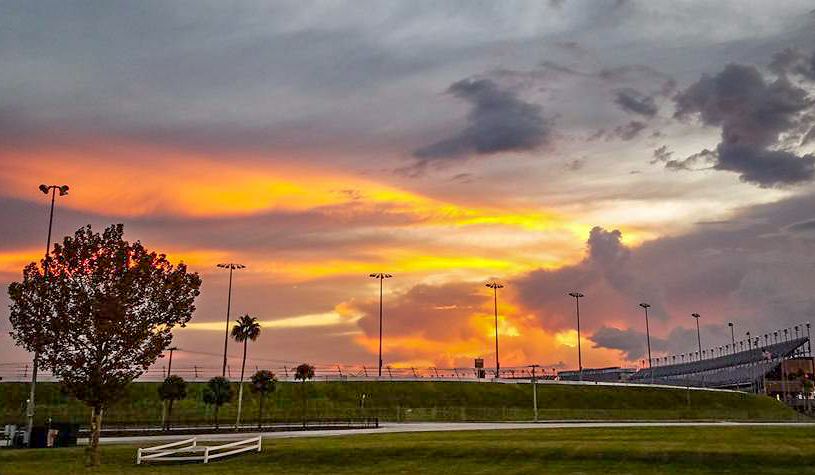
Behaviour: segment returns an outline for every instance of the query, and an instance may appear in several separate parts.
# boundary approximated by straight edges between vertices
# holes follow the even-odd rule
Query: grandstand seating
[[[799,348],[807,343],[808,339],[804,337],[751,349],[724,356],[692,362],[661,366],[643,369],[632,375],[629,381],[636,382],[645,382],[653,380],[655,383],[713,387],[742,386],[747,386],[761,379],[784,359],[792,355]]]

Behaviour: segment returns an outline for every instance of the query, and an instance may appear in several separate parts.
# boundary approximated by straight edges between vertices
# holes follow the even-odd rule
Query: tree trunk
[[[168,405],[167,415],[166,420],[166,429],[169,430],[171,422],[170,421],[172,411],[173,399],[170,399]]]
[[[238,403],[237,416],[235,428],[237,429],[240,423],[242,404],[243,380],[244,376],[245,364],[247,349],[248,338],[244,340],[244,347],[242,364],[241,369],[241,373],[239,385],[239,398]]]
[[[92,467],[96,467],[100,465],[100,458],[99,441],[101,430],[101,426],[103,409],[100,407],[93,407],[91,417],[91,427],[89,443],[85,451],[85,466]]]
[[[215,420],[215,427],[216,431],[219,427],[218,420],[218,413],[220,405],[216,404],[215,407],[215,414],[214,412]]]
[[[262,425],[263,413],[263,407],[264,399],[265,399],[264,395],[261,391],[259,394],[260,399],[259,404],[258,429],[260,430]]]
[[[306,423],[307,401],[307,395],[305,389],[305,380],[304,378],[301,382],[301,389],[303,401],[302,416],[302,420],[303,428],[306,428]]]

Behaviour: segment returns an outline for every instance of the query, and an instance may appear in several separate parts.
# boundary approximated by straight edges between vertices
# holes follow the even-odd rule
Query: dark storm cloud
[[[770,69],[774,72],[781,75],[790,74],[799,75],[811,80],[815,80],[815,50],[812,54],[807,54],[797,48],[787,48],[773,55],[770,65]]]
[[[748,144],[720,144],[717,149],[718,159],[714,167],[718,170],[725,170],[740,173],[740,179],[746,182],[758,184],[763,187],[767,187],[783,185],[792,185],[811,181],[815,175],[815,155],[809,154],[799,156],[789,152],[769,150],[754,147]]]
[[[637,361],[647,356],[646,334],[637,330],[627,329],[624,330],[613,327],[601,326],[589,338],[595,343],[594,348],[604,348],[620,351],[623,358],[628,361]],[[657,351],[657,347],[663,341],[655,336],[651,341],[653,351]]]
[[[623,329],[607,326],[600,326],[589,338],[594,344],[594,348],[602,348],[620,351],[622,357],[628,361],[647,360],[647,337],[646,332],[632,329]],[[653,332],[650,336],[652,356],[655,360],[654,365],[662,362],[655,361],[665,355],[672,357],[676,355],[676,362],[683,361],[681,356],[698,351],[697,336],[695,328],[675,327],[663,337],[654,336]],[[704,326],[699,328],[710,340],[702,342],[704,351],[714,349],[724,342],[727,331],[718,326]],[[673,358],[670,358],[670,363],[674,362]],[[686,359],[691,357],[686,355]]]
[[[552,125],[551,120],[544,118],[540,105],[521,100],[516,92],[503,88],[491,79],[465,79],[451,85],[447,92],[470,104],[471,109],[467,116],[468,126],[454,136],[418,149],[413,154],[422,162],[427,162],[457,159],[470,155],[487,155],[505,152],[534,150],[549,141]]]
[[[799,156],[792,152],[771,149],[779,144],[780,135],[801,129],[801,121],[806,120],[806,112],[812,108],[814,102],[805,89],[783,76],[768,82],[755,66],[729,64],[717,76],[704,75],[696,82],[675,97],[677,107],[675,117],[682,118],[697,114],[705,125],[720,126],[722,130],[722,140],[716,149],[714,169],[737,172],[741,180],[764,187],[778,187],[798,184],[810,181],[815,177],[815,157],[808,155]]]
[[[656,239],[632,248],[622,243],[622,232],[595,227],[589,236],[585,258],[577,264],[554,270],[539,269],[513,278],[509,282],[519,308],[535,316],[542,327],[559,330],[574,328],[574,301],[566,293],[579,290],[587,296],[581,300],[581,324],[598,347],[617,349],[634,359],[639,359],[645,348],[643,310],[636,305],[643,301],[650,303],[652,348],[655,352],[677,354],[695,350],[696,338],[691,312],[701,313],[702,348],[714,347],[730,342],[726,321],[735,321],[740,332],[750,331],[755,334],[807,321],[815,310],[815,299],[811,294],[811,276],[815,263],[815,217],[815,193],[745,208],[725,222],[698,226],[687,234]],[[605,322],[624,322],[623,326]]]
[[[652,117],[657,114],[658,108],[655,103],[653,97],[644,94],[632,88],[627,88],[617,92],[615,102],[624,111],[631,113],[639,114],[648,117]]]

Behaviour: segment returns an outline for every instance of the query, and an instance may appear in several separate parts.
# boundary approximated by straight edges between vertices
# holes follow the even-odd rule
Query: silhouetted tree
[[[187,394],[186,382],[179,376],[175,375],[171,375],[163,381],[163,382],[158,388],[158,393],[163,401],[168,401],[168,407],[167,416],[164,429],[169,430],[173,403],[176,400],[180,400],[186,398]]]
[[[236,429],[240,422],[242,403],[243,383],[248,340],[256,341],[261,331],[260,325],[255,317],[251,317],[248,315],[244,315],[237,320],[231,331],[231,335],[237,343],[243,342],[243,355],[239,386],[239,395],[237,416],[236,423]]]
[[[197,274],[188,272],[183,262],[174,267],[163,254],[148,251],[138,241],[131,244],[123,239],[123,224],[109,226],[102,234],[94,233],[90,226],[78,230],[73,237],[65,237],[63,243],[55,245],[49,259],[50,277],[46,280],[43,276],[42,267],[33,262],[24,268],[22,281],[9,285],[11,334],[16,343],[32,352],[38,346],[42,365],[53,373],[68,391],[91,408],[91,431],[85,464],[99,466],[99,437],[104,409],[121,396],[126,386],[145,371],[171,343],[173,327],[185,325],[191,318],[201,282]]]
[[[308,364],[304,363],[295,368],[295,380],[300,380],[301,382],[300,386],[302,397],[302,417],[303,427],[306,427],[307,399],[307,389],[304,382],[313,378],[315,373],[314,371],[314,367]]]
[[[209,380],[203,392],[203,398],[204,402],[215,406],[214,416],[215,422],[215,428],[219,429],[218,415],[220,406],[230,401],[234,394],[229,381],[222,377],[218,376]]]
[[[277,380],[275,376],[271,371],[265,370],[258,370],[251,378],[252,386],[250,387],[252,391],[258,394],[259,402],[258,429],[262,428],[261,427],[263,416],[263,406],[267,395],[275,390]]]

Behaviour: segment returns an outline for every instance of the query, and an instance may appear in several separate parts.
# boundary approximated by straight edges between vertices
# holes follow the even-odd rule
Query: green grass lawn
[[[532,420],[532,385],[452,382],[372,382],[314,382],[308,384],[308,418],[376,416],[385,421],[453,421]],[[633,387],[538,385],[539,414],[541,419],[634,419],[659,420],[680,419],[753,420],[792,420],[800,418],[797,413],[772,398],[740,393]],[[133,383],[120,401],[105,411],[103,426],[128,421],[160,423],[162,406],[157,394],[157,383]],[[51,416],[55,421],[87,423],[89,412],[81,403],[61,392],[56,384],[46,383],[37,387],[37,417],[40,422]],[[297,383],[279,383],[277,391],[266,401],[266,419],[277,420],[299,419],[302,408],[302,398]],[[193,423],[211,420],[213,409],[202,402],[203,383],[190,383],[187,398],[175,404],[173,411],[173,424]],[[0,383],[0,420],[5,423],[18,423],[24,421],[28,385],[21,383]],[[256,422],[258,401],[254,394],[245,390],[243,422]],[[235,400],[220,409],[221,422],[234,421],[237,405]],[[366,394],[365,409],[360,407],[361,394]]]
[[[231,475],[254,474],[458,474],[465,473],[498,474],[534,473],[639,474],[669,473],[718,474],[794,474],[815,473],[815,428],[731,427],[684,428],[545,429],[365,435],[322,438],[266,439],[262,453],[248,453],[208,464],[157,464],[138,466],[134,464],[135,448],[128,446],[102,446],[102,467],[86,471],[82,466],[82,448],[19,450],[0,450],[0,475],[133,474],[188,474],[227,473]]]

